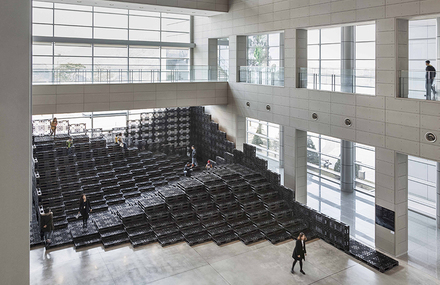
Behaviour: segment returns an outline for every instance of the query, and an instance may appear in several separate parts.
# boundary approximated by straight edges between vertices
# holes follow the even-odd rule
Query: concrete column
[[[0,152],[0,172],[1,190],[0,209],[1,223],[0,264],[0,283],[6,285],[29,284],[29,229],[31,198],[31,84],[30,62],[31,50],[31,0],[20,1],[10,0],[2,0],[0,12],[0,36],[3,40],[0,46],[0,52],[2,67],[0,71],[0,132],[6,134],[2,138],[2,146]]]
[[[296,200],[304,204],[307,204],[307,133],[308,132],[296,129],[295,155],[295,159],[296,163],[295,168],[295,182]]]
[[[354,143],[346,140],[341,140],[341,179],[341,191],[346,192],[353,192],[355,185],[355,166],[354,162],[355,160],[355,152]]]
[[[436,186],[437,192],[436,209],[436,215],[437,227],[440,228],[440,162],[437,162],[437,175]]]
[[[218,56],[218,40],[216,39],[208,39],[208,65],[210,69],[208,75],[208,80],[211,81],[216,81],[217,79]]]
[[[341,92],[354,93],[355,77],[356,76],[355,69],[355,26],[345,26],[341,28],[341,74]]]
[[[397,97],[408,98],[409,90],[408,83],[409,55],[409,24],[408,20],[404,19],[397,19],[397,50],[398,48],[397,57],[397,80],[396,78]]]
[[[296,85],[297,87],[306,88],[307,86],[307,74],[300,73],[301,69],[303,68],[307,68],[307,30],[303,29],[297,29],[296,32],[296,65],[297,69],[296,71],[299,76],[297,76],[297,80]]]
[[[375,244],[377,248],[395,256],[399,256],[408,252],[408,160],[408,156],[388,149],[376,148],[375,154],[376,160],[375,173],[376,187],[375,204],[394,212],[394,223],[395,227],[393,231],[375,223]]]
[[[236,60],[237,64],[236,65],[237,73],[236,82],[240,82],[240,67],[243,66],[247,66],[247,37],[245,36],[237,36],[237,47]]]

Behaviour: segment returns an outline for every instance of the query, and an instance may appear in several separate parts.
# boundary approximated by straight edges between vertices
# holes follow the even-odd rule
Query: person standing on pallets
[[[191,153],[192,163],[192,167],[194,167],[198,166],[196,158],[196,150],[194,145],[191,146],[192,151]]]
[[[88,200],[87,199],[85,194],[82,194],[79,203],[79,211],[77,216],[78,218],[80,213],[83,219],[83,228],[87,228],[87,221],[89,217],[89,213],[92,212],[92,209],[90,205],[90,201]]]
[[[73,146],[73,142],[71,137],[68,137],[70,138],[66,141],[66,145],[69,157],[71,155],[73,151],[72,146]]]

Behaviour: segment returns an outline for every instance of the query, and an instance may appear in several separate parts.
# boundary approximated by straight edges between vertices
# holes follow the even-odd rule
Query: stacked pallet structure
[[[190,178],[180,176],[186,158],[147,151],[139,152],[137,148],[130,148],[125,151],[119,146],[99,138],[90,139],[86,136],[73,136],[74,153],[69,155],[65,146],[66,136],[58,136],[54,138],[44,137],[36,137],[34,151],[36,170],[36,189],[40,213],[49,206],[54,214],[55,228],[55,245],[73,243],[77,248],[101,242],[106,247],[128,242],[136,246],[157,241],[163,246],[186,240],[191,245],[212,240],[219,245],[239,239],[248,244],[265,238],[275,243],[294,237],[301,231],[306,230],[307,226],[303,221],[293,219],[293,214],[288,205],[283,201],[265,178],[256,172],[237,164],[220,165],[211,171],[197,172]],[[82,193],[87,195],[93,209],[87,228],[83,229],[81,218],[77,218],[79,198]]]
[[[319,237],[383,272],[398,264],[394,260],[350,239],[348,226],[295,201],[294,191],[281,185],[279,175],[268,170],[266,161],[257,157],[255,147],[245,144],[242,151],[233,149],[233,145],[211,120],[202,107],[192,107],[187,109],[162,110],[159,115],[144,115],[139,122],[130,122],[125,135],[138,140],[137,144],[142,148],[130,147],[126,150],[100,137],[90,138],[86,135],[73,136],[74,152],[69,156],[65,145],[68,135],[34,137],[34,158],[35,166],[33,216],[31,227],[31,246],[41,244],[41,240],[38,236],[38,216],[49,206],[54,214],[55,229],[52,246],[72,244],[77,248],[99,243],[106,247],[129,242],[134,246],[157,242],[164,246],[183,241],[193,245],[211,240],[220,246],[238,239],[247,245],[265,238],[274,244],[291,238],[295,239],[300,232],[305,232],[309,239]],[[194,172],[191,178],[182,176],[189,142],[196,145],[199,160],[215,159],[215,169]],[[82,221],[76,217],[81,193],[85,193],[93,206],[88,228],[82,229]],[[191,124],[187,121],[178,122],[180,118],[191,118]],[[179,132],[189,127],[190,133]]]

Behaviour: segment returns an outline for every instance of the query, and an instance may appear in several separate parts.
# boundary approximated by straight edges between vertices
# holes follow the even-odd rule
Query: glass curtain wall
[[[308,173],[331,181],[340,184],[341,162],[341,140],[339,139],[310,132],[307,132],[307,167]],[[354,144],[355,166],[355,189],[369,194],[374,195],[375,185],[375,148],[373,147],[357,143]]]
[[[409,56],[408,89],[408,97],[416,99],[426,99],[425,74],[425,67],[426,69],[425,61],[429,59],[431,63],[437,70],[437,19],[428,19],[424,20],[417,20],[409,21]]]
[[[276,124],[271,123],[250,118],[246,118],[246,143],[247,143],[256,147],[256,152],[258,157],[262,158],[268,161],[268,168],[275,172],[280,173],[280,126]]]
[[[436,217],[436,198],[437,194],[436,187],[437,163],[433,161],[412,156],[408,156],[408,197],[409,201],[408,205],[410,209],[434,218]]]
[[[284,48],[284,33],[273,33],[271,34],[263,34],[247,36],[247,53],[246,58],[247,66],[240,67],[240,81],[249,83],[267,85],[284,86],[284,80],[283,58]]]
[[[47,83],[55,81],[81,81],[70,77],[84,77],[84,81],[102,81],[102,78],[109,78],[111,82],[117,78],[122,81],[139,79],[140,76],[149,77],[153,81],[157,81],[161,77],[162,81],[172,80],[172,76],[189,77],[189,59],[190,29],[191,21],[190,16],[132,10],[33,1],[33,59],[34,83]],[[186,72],[173,72],[179,69]]]
[[[345,58],[342,58],[342,27],[331,27],[333,28],[313,29],[307,31],[307,68],[300,68],[301,76],[307,76],[307,85],[302,87],[306,87],[309,89],[326,90],[330,91],[341,92],[341,73],[343,72],[341,62]],[[358,93],[370,95],[375,95],[375,24],[362,25],[354,26],[355,30],[353,39],[355,46],[354,70],[344,71],[344,74],[352,74],[353,78],[353,93]]]
[[[341,163],[340,164],[341,148],[341,140],[335,138],[314,133],[308,131],[307,136],[307,168],[309,173],[325,178],[331,181],[339,183],[340,179]]]
[[[370,146],[357,143],[354,144],[355,150],[355,189],[372,194],[374,194],[375,188],[375,148]]]
[[[32,116],[32,120],[44,120],[51,119],[55,117],[59,120],[68,120],[70,124],[78,124],[82,123],[86,124],[86,129],[96,129],[100,128],[104,131],[110,131],[114,128],[121,127],[127,127],[127,120],[140,120],[140,114],[146,112],[152,112],[154,109],[140,109],[138,110],[129,110],[113,111],[95,112],[73,113],[56,114],[46,115],[36,115]]]
[[[224,78],[228,78],[229,72],[229,39],[227,38],[221,38],[223,39],[218,39],[218,52],[217,56],[218,60],[218,64],[217,62],[219,68],[218,73],[218,79]]]

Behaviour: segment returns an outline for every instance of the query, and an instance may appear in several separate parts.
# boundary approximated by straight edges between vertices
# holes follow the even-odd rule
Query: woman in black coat
[[[87,222],[89,215],[89,214],[92,210],[90,205],[90,201],[88,200],[87,199],[85,194],[82,194],[79,203],[79,213],[77,214],[81,214],[83,219],[83,228],[87,228]]]
[[[293,252],[292,256],[294,260],[291,271],[292,275],[294,272],[294,268],[298,260],[300,264],[300,271],[302,274],[306,274],[305,273],[302,269],[303,264],[301,260],[305,260],[306,252],[306,246],[305,242],[307,239],[304,233],[301,232],[298,237],[296,241],[296,245]]]

